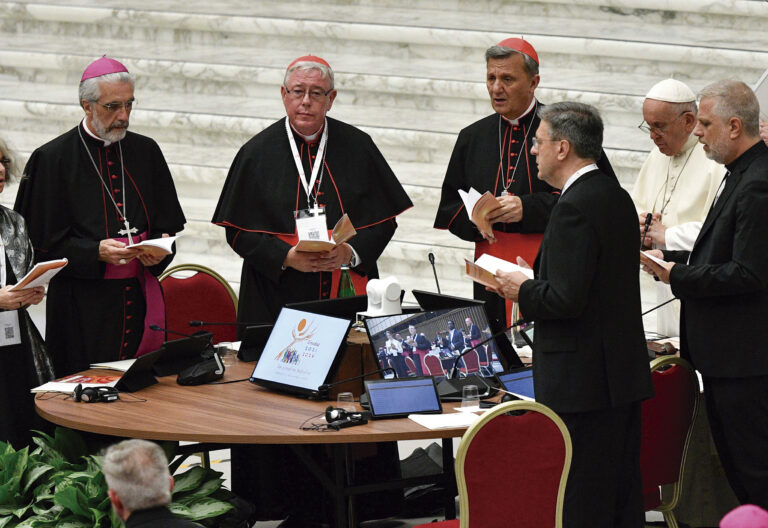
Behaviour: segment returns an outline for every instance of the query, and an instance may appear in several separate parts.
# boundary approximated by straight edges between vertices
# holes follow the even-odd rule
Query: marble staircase
[[[398,232],[379,262],[383,275],[396,274],[405,288],[435,289],[426,254],[434,251],[444,292],[470,296],[471,283],[463,277],[463,258],[471,255],[470,245],[431,227],[444,171],[458,130],[491,112],[484,85],[484,48],[510,35],[524,34],[536,47],[542,62],[539,98],[545,103],[574,98],[598,106],[607,124],[604,146],[624,185],[630,187],[651,143],[637,128],[643,94],[659,79],[672,75],[698,89],[712,80],[732,76],[753,84],[768,64],[768,38],[763,30],[768,19],[768,3],[754,0],[684,2],[669,0],[548,0],[505,2],[500,0],[334,0],[310,1],[221,0],[217,2],[158,0],[134,0],[128,4],[114,0],[0,1],[0,129],[25,159],[33,149],[75,125],[83,113],[77,105],[77,85],[83,67],[103,52],[122,60],[137,77],[136,104],[131,129],[157,139],[168,160],[189,222],[175,262],[196,262],[214,267],[238,287],[241,260],[224,242],[223,230],[208,223],[229,165],[240,144],[284,114],[278,92],[286,63],[307,51],[323,56],[334,66],[339,95],[330,114],[370,133],[417,206],[400,217]],[[12,204],[15,192],[13,184],[0,198],[3,204]]]

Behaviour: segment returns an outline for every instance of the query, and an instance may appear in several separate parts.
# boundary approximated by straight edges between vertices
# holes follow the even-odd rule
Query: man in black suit
[[[601,154],[603,125],[596,108],[581,103],[563,102],[540,109],[541,123],[536,132],[532,150],[536,157],[539,178],[563,192],[554,208],[535,263],[536,279],[530,280],[522,272],[498,273],[502,295],[520,303],[521,312],[537,322],[533,363],[536,400],[552,408],[563,418],[573,442],[573,457],[565,494],[564,527],[633,528],[645,524],[639,462],[640,448],[640,401],[651,396],[652,390],[642,323],[637,261],[637,222],[634,204],[615,178],[600,171],[596,163]]]
[[[673,294],[682,300],[681,319],[681,354],[692,362],[703,376],[706,405],[714,441],[730,484],[741,503],[752,503],[768,509],[768,356],[765,349],[768,342],[768,170],[768,148],[759,137],[759,104],[752,90],[744,82],[720,81],[702,89],[697,125],[694,131],[709,158],[726,165],[726,175],[691,252],[653,251],[654,255],[670,262],[646,264],[646,268],[672,287]]]
[[[109,447],[102,457],[102,469],[108,485],[108,496],[117,515],[124,521],[127,528],[201,528],[200,524],[174,517],[169,508],[174,481],[168,470],[168,461],[164,452],[157,444],[144,440],[133,439],[123,441]]]
[[[457,329],[453,321],[449,320],[447,324],[449,331],[449,335],[450,349],[456,353],[461,352],[464,348],[464,336],[461,330]]]

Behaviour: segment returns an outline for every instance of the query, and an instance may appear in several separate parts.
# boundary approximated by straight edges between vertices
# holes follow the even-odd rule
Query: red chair
[[[237,326],[214,326],[191,329],[188,321],[195,320],[218,322],[236,322],[237,306],[237,297],[227,281],[213,270],[200,265],[190,264],[181,264],[167,269],[159,278],[164,295],[166,307],[166,329],[182,333],[189,333],[195,330],[207,330],[213,333],[213,343],[237,341]]]
[[[482,345],[475,350],[478,352],[480,370],[483,376],[488,377],[492,376],[493,374],[490,357],[488,349],[488,345]]]
[[[682,487],[683,469],[700,395],[698,379],[691,365],[683,359],[673,356],[667,356],[650,362],[655,397],[642,403],[642,427],[641,466],[645,511],[654,510],[662,512],[667,527],[674,528],[678,526],[673,510],[677,505]],[[662,493],[661,486],[671,486]]]
[[[441,376],[445,377],[446,373],[439,358],[435,355],[431,354],[427,354],[424,358],[424,365],[426,368],[428,375],[433,376]]]
[[[417,376],[418,374],[414,360],[410,357],[405,357],[405,363],[408,371],[408,375],[411,376]]]
[[[561,419],[549,407],[533,402],[516,401],[501,404],[485,412],[478,421],[467,430],[460,441],[456,461],[456,470],[459,498],[459,519],[420,525],[415,528],[490,528],[502,526],[525,528],[562,527],[562,516],[565,486],[570,467],[572,447],[569,433]]]
[[[477,350],[472,350],[463,356],[463,360],[465,364],[465,368],[460,370],[466,374],[472,373],[480,371],[480,361],[479,356]]]

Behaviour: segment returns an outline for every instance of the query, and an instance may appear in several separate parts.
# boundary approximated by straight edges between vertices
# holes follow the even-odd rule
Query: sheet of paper
[[[474,208],[478,201],[482,196],[475,188],[470,188],[468,192],[461,189],[457,190],[463,202],[468,215],[471,219]]]
[[[126,246],[126,248],[132,249],[134,248],[153,253],[167,255],[172,254],[172,244],[182,235],[177,235],[175,236],[163,237],[144,241]]]
[[[107,362],[91,364],[89,368],[98,369],[105,369],[126,372],[130,367],[136,360],[134,357],[130,359],[120,360],[119,361]]]
[[[110,375],[100,376],[87,376],[76,375],[52,381],[31,389],[31,393],[50,392],[59,392],[71,394],[77,385],[81,384],[83,388],[91,387],[106,386],[115,387],[121,376]]]
[[[498,269],[505,272],[511,272],[518,271],[523,273],[530,279],[534,279],[534,274],[532,269],[522,267],[516,264],[504,260],[488,254],[482,254],[475,262],[475,264],[488,271],[495,274]]]
[[[25,276],[8,290],[12,291],[42,286],[46,286],[53,277],[67,265],[68,259],[62,259],[47,261],[36,264]]]
[[[645,257],[650,260],[656,263],[657,264],[662,265],[666,262],[662,259],[660,259],[646,252],[641,251],[641,262],[643,261],[642,257]]]
[[[424,427],[432,430],[439,429],[452,428],[467,427],[471,425],[479,419],[479,415],[471,412],[457,412],[455,413],[431,414],[410,414],[408,418]]]

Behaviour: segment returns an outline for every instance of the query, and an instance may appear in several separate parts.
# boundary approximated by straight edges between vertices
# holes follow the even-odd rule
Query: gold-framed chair
[[[236,322],[238,299],[234,291],[227,281],[213,269],[197,264],[186,263],[170,267],[161,274],[159,279],[164,295],[166,307],[166,328],[175,332],[190,333],[189,321],[196,320],[215,322]],[[213,343],[236,341],[237,326],[218,325],[209,327],[204,326],[197,329],[210,331],[213,335]]]
[[[456,471],[459,499],[459,519],[420,525],[415,528],[482,528],[496,526],[514,526],[518,528],[540,528],[546,526],[561,528],[565,489],[571,461],[572,449],[570,436],[564,423],[550,408],[535,402],[515,401],[500,404],[487,411],[462,435],[456,458]],[[499,490],[504,490],[503,498],[499,496]]]
[[[678,524],[673,511],[677,505],[681,494],[685,461],[701,396],[698,379],[692,366],[684,359],[674,356],[666,356],[652,361],[650,367],[654,388],[654,397],[642,403],[642,413],[641,466],[645,511],[655,510],[662,513],[666,524],[670,528],[677,528]]]

